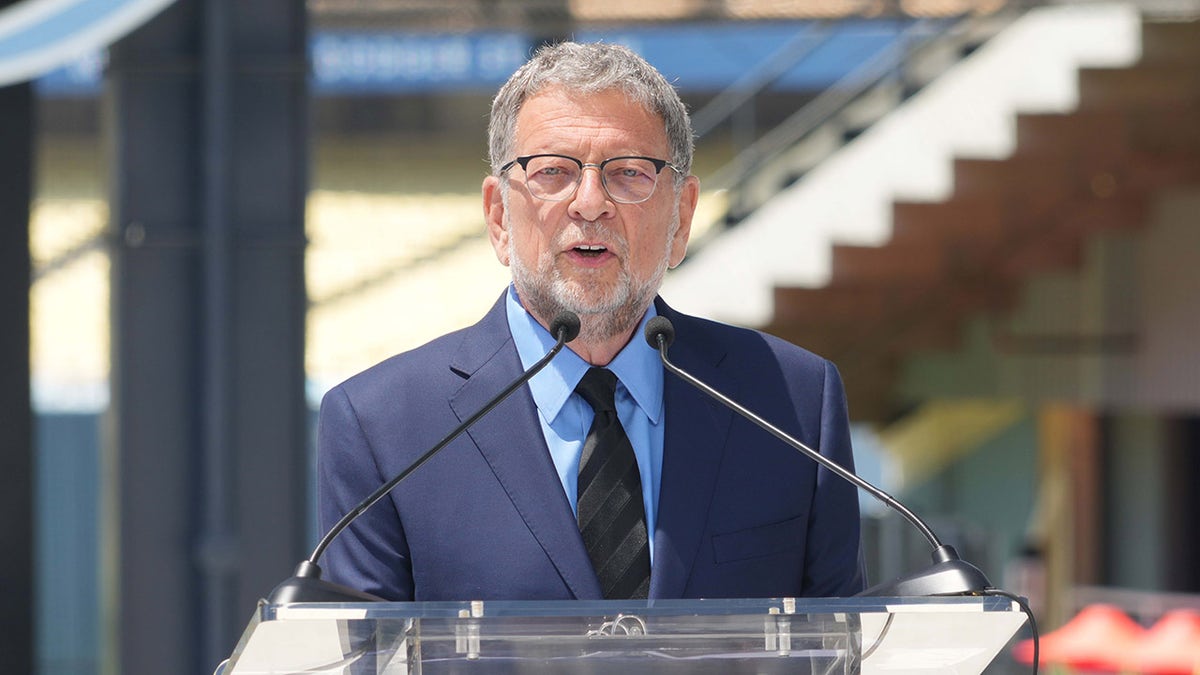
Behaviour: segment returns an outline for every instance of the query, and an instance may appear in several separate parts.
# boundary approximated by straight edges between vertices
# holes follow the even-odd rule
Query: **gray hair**
[[[528,62],[516,71],[501,88],[493,101],[489,124],[489,157],[493,174],[498,174],[501,166],[513,158],[518,113],[524,102],[547,86],[556,85],[581,94],[590,94],[616,89],[663,119],[671,155],[670,160],[683,174],[675,176],[677,187],[691,170],[694,142],[690,118],[677,92],[658,71],[630,49],[616,44],[564,42],[539,48]]]

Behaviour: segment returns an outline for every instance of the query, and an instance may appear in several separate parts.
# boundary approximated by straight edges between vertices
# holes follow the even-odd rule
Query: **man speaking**
[[[383,362],[330,390],[322,402],[318,434],[320,518],[327,529],[368,494],[404,469],[539,359],[556,343],[547,326],[566,309],[581,318],[580,335],[542,371],[358,519],[325,553],[328,579],[392,600],[799,597],[852,595],[863,588],[856,488],[668,373],[640,333],[651,317],[665,316],[675,328],[672,361],[848,469],[853,467],[843,386],[832,363],[772,336],[681,314],[656,296],[665,272],[684,259],[700,183],[690,172],[694,140],[685,107],[664,77],[630,50],[615,45],[565,43],[543,48],[501,88],[492,105],[489,129],[490,174],[481,185],[487,230],[498,260],[512,270],[512,283],[480,322]]]

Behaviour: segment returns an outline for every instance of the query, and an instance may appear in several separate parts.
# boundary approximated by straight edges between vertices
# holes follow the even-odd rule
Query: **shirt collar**
[[[630,341],[606,367],[616,374],[621,383],[652,424],[657,424],[662,416],[663,370],[657,352],[640,339],[646,323],[658,313],[652,303]],[[535,403],[547,421],[552,424],[590,366],[568,346],[528,383]],[[527,368],[545,355],[555,344],[555,339],[521,306],[515,287],[510,284],[506,300],[507,318],[523,367]]]

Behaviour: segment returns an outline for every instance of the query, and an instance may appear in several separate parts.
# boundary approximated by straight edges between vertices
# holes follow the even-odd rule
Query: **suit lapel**
[[[578,531],[578,527],[546,446],[533,401],[527,387],[523,387],[467,431],[527,526],[576,598],[591,599],[602,597],[599,585]],[[507,324],[504,296],[480,323],[468,331],[451,367],[467,376],[464,386],[450,399],[450,405],[461,420],[471,415],[521,374],[522,368]]]
[[[651,598],[675,598],[682,597],[702,540],[716,480],[725,450],[729,424],[733,413],[668,371],[665,375],[664,392],[666,429],[655,541],[655,555],[650,592]],[[692,322],[680,316],[659,300],[658,311],[675,325],[678,339],[668,354],[673,363],[720,391],[736,398],[735,382],[717,368],[725,352],[708,343]]]

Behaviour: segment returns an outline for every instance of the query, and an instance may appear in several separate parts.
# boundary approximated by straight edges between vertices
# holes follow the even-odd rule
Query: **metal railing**
[[[693,252],[726,229],[737,224],[781,190],[844,145],[848,138],[868,128],[1019,16],[1025,8],[1007,4],[1005,11],[985,16],[968,15],[947,19],[917,19],[899,33],[891,44],[870,57],[775,126],[736,151],[735,156],[710,175],[700,177],[707,190],[725,191],[727,208],[716,216],[718,222],[700,229],[704,234],[690,243]],[[811,51],[798,48],[798,43],[810,47],[817,37],[826,37],[829,26],[824,24],[824,33],[815,36],[804,33],[781,49],[762,69],[775,77],[747,76],[756,85],[753,93],[738,82],[695,115],[698,143],[703,143],[706,135],[738,114],[735,103],[745,104],[769,87],[781,75],[799,64]],[[814,139],[839,139],[835,144],[812,142],[815,152],[797,152],[797,148]]]
[[[689,243],[693,252],[739,222],[844,144],[812,143],[815,152],[801,153],[795,151],[810,139],[843,139],[860,133],[1031,9],[1044,6],[1104,4],[1101,0],[1009,0],[988,14],[967,13],[952,17],[916,20],[887,48],[867,60],[773,128],[737,150],[733,158],[708,176],[701,176],[705,189],[725,192],[726,210],[716,215],[717,222],[696,228],[701,234]],[[803,32],[694,115],[694,127],[700,144],[716,128],[733,120],[742,106],[748,105],[789,70],[800,64],[828,35],[835,22],[821,22],[818,30]],[[1170,20],[1200,17],[1200,0],[1129,0],[1146,17]],[[855,110],[869,100],[876,109],[864,116]]]

